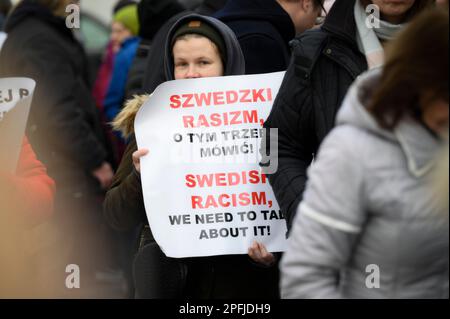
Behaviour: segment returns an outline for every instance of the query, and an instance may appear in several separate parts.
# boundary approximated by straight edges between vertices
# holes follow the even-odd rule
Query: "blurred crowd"
[[[37,82],[15,174],[0,169],[0,298],[198,298],[202,299],[245,298],[449,298],[448,113],[448,39],[449,24],[448,0],[422,0],[124,0],[116,1],[112,16],[110,39],[93,79],[84,44],[66,24],[67,5],[80,3],[76,0],[20,0],[16,5],[0,0],[0,78],[27,77]],[[134,117],[153,91],[164,81],[194,78],[267,73],[287,71],[265,127],[267,151],[276,140],[279,148],[275,154],[261,149],[264,164],[276,159],[280,165],[275,173],[266,172],[287,224],[288,250],[282,254],[269,252],[262,243],[255,242],[244,255],[175,259],[166,257],[155,241],[146,216],[140,174],[140,159],[152,150],[138,149],[134,132]],[[82,275],[80,289],[67,289],[67,265],[78,265]],[[367,267],[373,264],[380,269],[377,290],[367,286]],[[367,7],[376,4],[380,14],[377,27],[370,27]]]

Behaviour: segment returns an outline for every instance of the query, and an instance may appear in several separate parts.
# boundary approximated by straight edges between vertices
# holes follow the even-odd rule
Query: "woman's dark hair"
[[[420,116],[420,110],[418,101],[426,95],[431,94],[430,100],[443,99],[448,101],[449,93],[448,57],[449,53],[449,17],[448,10],[436,9],[426,10],[417,17],[399,34],[397,38],[389,43],[386,50],[386,60],[381,77],[380,83],[372,96],[368,108],[371,112],[381,127],[392,130],[405,115]]]
[[[412,7],[410,8],[405,17],[405,21],[409,21],[414,17],[425,9],[435,4],[435,0],[415,0],[415,1]],[[371,0],[356,0],[361,2],[364,6],[365,7],[373,3]]]

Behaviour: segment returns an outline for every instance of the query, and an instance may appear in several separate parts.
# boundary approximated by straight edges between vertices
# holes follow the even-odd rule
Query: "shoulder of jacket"
[[[251,36],[260,37],[274,38],[273,33],[279,32],[272,24],[267,21],[261,20],[252,20],[248,19],[243,21],[230,21],[228,24],[233,31],[235,32],[238,39],[242,37],[247,37]]]
[[[323,145],[327,147],[331,147],[336,149],[343,154],[338,156],[342,156],[348,160],[354,160],[359,159],[359,166],[364,167],[364,163],[369,160],[373,156],[372,149],[366,145],[373,145],[374,141],[379,141],[379,138],[375,135],[366,130],[354,125],[346,124],[335,126],[323,141]]]
[[[296,75],[300,78],[305,80],[309,80],[312,71],[325,46],[329,40],[329,35],[321,29],[313,29],[305,32],[290,42],[290,44],[292,51],[293,61],[295,68]]]

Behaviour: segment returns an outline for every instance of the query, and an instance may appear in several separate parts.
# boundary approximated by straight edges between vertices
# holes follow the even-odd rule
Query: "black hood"
[[[224,75],[241,75],[245,74],[245,60],[239,43],[234,33],[230,28],[220,21],[214,18],[209,17],[196,14],[190,14],[181,18],[173,25],[166,39],[165,50],[165,59],[164,63],[165,67],[166,80],[174,80],[174,67],[172,51],[172,39],[174,34],[178,29],[182,25],[188,21],[194,19],[202,21],[214,27],[223,37],[227,51],[226,54],[227,58],[227,62],[224,68]]]
[[[217,12],[214,16],[222,21],[226,23],[228,22],[246,20],[262,20],[271,23],[279,32],[285,41],[285,43],[289,43],[295,36],[295,27],[289,15],[276,0],[229,0],[223,9]]]
[[[4,30],[7,33],[11,32],[13,29],[24,21],[30,18],[35,18],[39,20],[43,21],[65,36],[75,39],[71,29],[67,28],[64,18],[58,17],[54,15],[49,9],[44,6],[40,5],[35,2],[31,0],[23,0],[13,11],[8,18],[5,24]]]
[[[322,29],[343,40],[355,47],[357,46],[356,37],[356,25],[354,13],[355,0],[336,0],[329,12],[323,25]]]
[[[228,0],[204,0],[202,4],[198,6],[195,10],[196,13],[203,15],[211,16],[224,7],[227,1]]]
[[[140,29],[139,34],[142,38],[148,40],[152,40],[158,31],[164,23],[172,17],[186,10],[184,6],[180,4],[175,0],[166,0],[162,1],[158,0],[142,0],[138,5],[138,13],[140,25]]]

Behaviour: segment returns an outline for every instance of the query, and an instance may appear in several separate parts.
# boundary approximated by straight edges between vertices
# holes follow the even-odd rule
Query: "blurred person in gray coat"
[[[440,194],[431,184],[436,158],[448,133],[449,101],[448,60],[449,12],[435,9],[424,13],[410,24],[391,45],[387,52],[387,62],[383,69],[375,69],[359,77],[350,90],[337,117],[337,126],[326,139],[320,150],[316,163],[309,170],[309,180],[304,198],[297,213],[288,249],[282,261],[281,293],[283,298],[449,298],[449,232],[448,213],[439,200]]]

